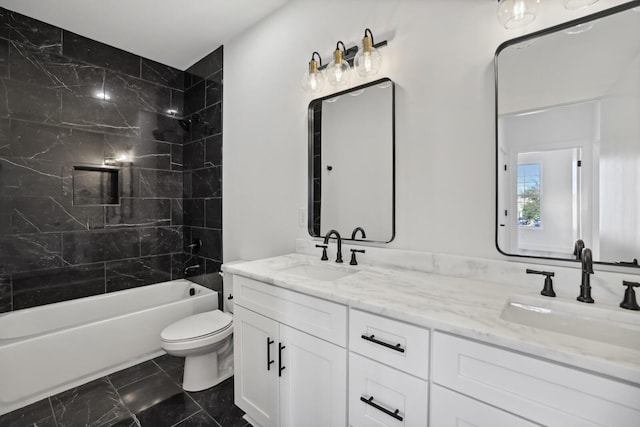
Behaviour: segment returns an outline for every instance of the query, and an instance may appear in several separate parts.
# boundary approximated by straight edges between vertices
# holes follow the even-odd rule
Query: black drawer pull
[[[400,421],[403,421],[403,417],[399,415],[399,409],[395,409],[393,412],[379,405],[373,401],[374,397],[372,396],[367,399],[366,397],[362,396],[361,395],[360,400],[363,402],[396,419]]]
[[[279,377],[283,376],[282,375],[282,372],[285,368],[285,366],[282,366],[282,350],[286,348],[287,347],[281,344],[283,343],[279,343]]]
[[[267,370],[270,371],[270,365],[276,361],[272,360],[271,361],[270,349],[270,345],[274,343],[275,342],[268,337],[267,338]]]
[[[377,339],[375,339],[375,335],[370,335],[370,336],[362,334],[361,337],[363,339],[374,343],[391,349],[399,352],[404,353],[405,349],[401,347],[401,344],[399,343],[395,345],[384,342]]]

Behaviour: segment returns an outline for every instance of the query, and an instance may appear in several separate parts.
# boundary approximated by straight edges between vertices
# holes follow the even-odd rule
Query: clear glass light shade
[[[375,48],[371,47],[369,52],[366,48],[359,49],[355,57],[354,62],[354,67],[359,75],[364,77],[369,76],[375,75],[379,71],[382,61],[382,56]]]
[[[574,10],[589,6],[597,2],[599,0],[565,0],[564,4],[566,9],[573,10]]]
[[[337,87],[346,86],[349,82],[351,71],[350,65],[343,59],[342,50],[336,49],[333,56],[335,58],[329,64],[326,69],[327,79],[330,85]]]
[[[321,71],[312,71],[306,70],[303,76],[302,81],[302,87],[306,92],[313,93],[318,93],[322,91],[325,85],[326,79],[324,75]]]
[[[520,28],[527,25],[535,20],[539,3],[539,0],[501,0],[498,5],[497,12],[497,16],[500,23],[505,29],[511,29]]]

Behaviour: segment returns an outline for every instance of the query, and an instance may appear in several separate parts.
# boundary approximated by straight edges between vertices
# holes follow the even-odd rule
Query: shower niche
[[[120,170],[117,168],[90,166],[73,166],[73,204],[77,206],[98,205],[118,205],[120,193]]]

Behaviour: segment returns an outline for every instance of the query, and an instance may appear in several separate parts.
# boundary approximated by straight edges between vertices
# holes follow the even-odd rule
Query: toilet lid
[[[232,316],[219,310],[214,310],[189,316],[174,323],[165,328],[161,333],[161,339],[165,341],[180,341],[201,338],[205,336],[215,334],[231,327],[232,321]]]

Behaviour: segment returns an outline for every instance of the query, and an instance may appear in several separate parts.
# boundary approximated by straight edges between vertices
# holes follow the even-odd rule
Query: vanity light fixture
[[[522,28],[535,20],[540,0],[499,0],[497,11],[497,16],[500,23],[504,28],[509,29]]]
[[[333,61],[330,62],[326,70],[328,83],[336,87],[346,86],[349,82],[351,67],[348,62],[344,58],[348,52],[342,41],[337,41],[336,48],[333,54]],[[342,45],[342,50],[340,49],[340,45]]]
[[[564,4],[566,9],[573,10],[575,10],[583,8],[591,5],[597,2],[599,0],[565,0]]]
[[[380,68],[382,60],[382,56],[374,46],[373,35],[370,29],[366,27],[365,34],[362,40],[362,44],[355,56],[354,61],[354,66],[358,74],[363,77],[371,76],[377,74]]]
[[[308,65],[308,70],[304,73],[302,81],[302,86],[305,91],[312,93],[317,93],[321,91],[324,87],[325,81],[325,77],[321,70],[322,64],[321,55],[320,57],[319,53],[314,51]],[[317,54],[318,61],[314,60]]]

